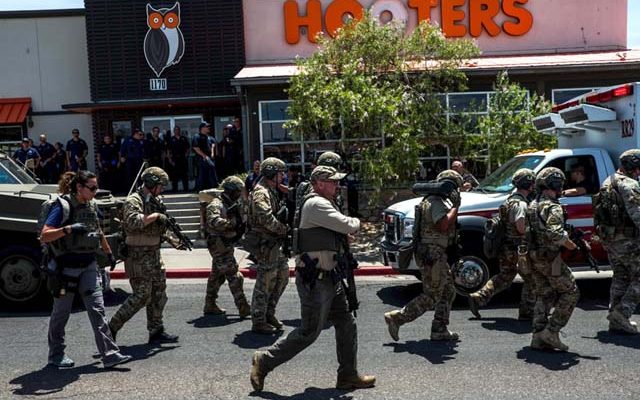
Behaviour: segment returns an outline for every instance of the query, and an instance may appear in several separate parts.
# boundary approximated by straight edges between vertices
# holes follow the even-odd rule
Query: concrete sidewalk
[[[161,251],[162,257],[167,273],[167,278],[208,278],[211,268],[211,257],[207,249],[195,249],[192,251],[179,251],[171,248],[165,249],[164,247]],[[376,261],[360,261],[360,267],[355,271],[355,275],[389,275],[397,273],[390,267],[385,266],[381,263]],[[240,271],[244,277],[255,279],[256,275],[256,271],[251,261],[247,259],[248,253],[242,250],[236,249],[234,254],[240,267]],[[114,271],[110,273],[111,279],[126,279],[123,263],[119,263]],[[289,260],[290,276],[295,275],[293,258]]]

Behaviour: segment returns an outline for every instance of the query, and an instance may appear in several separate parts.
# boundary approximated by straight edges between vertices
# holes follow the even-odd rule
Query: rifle
[[[573,225],[565,224],[566,228],[569,233],[569,237],[577,246],[576,252],[579,252],[583,256],[590,266],[592,270],[593,269],[598,273],[600,273],[600,270],[596,261],[592,255],[590,249],[590,247],[584,238],[586,234],[583,230],[576,229]]]
[[[357,295],[354,274],[354,270],[358,268],[358,262],[350,251],[346,235],[343,235],[342,244],[344,249],[344,253],[336,258],[337,263],[336,272],[345,293],[347,299],[349,311],[354,313],[354,317],[357,317],[357,311],[359,308],[359,302]]]
[[[166,224],[168,229],[173,233],[180,243],[179,247],[191,251],[193,248],[193,243],[182,231],[179,225],[174,218],[167,213],[166,205],[154,196],[148,196],[149,202],[153,203],[157,208],[166,218]]]
[[[234,218],[236,223],[235,231],[236,229],[236,235],[232,238],[230,240],[231,243],[235,243],[241,239],[244,234],[246,229],[246,225],[242,219],[240,208],[241,204],[239,200],[234,203],[226,210],[228,220],[229,219]]]
[[[276,219],[280,222],[287,226],[287,232],[285,235],[282,245],[283,254],[288,258],[292,257],[291,256],[291,248],[292,238],[291,229],[288,224],[288,209],[285,202],[281,202],[281,207],[276,214]]]

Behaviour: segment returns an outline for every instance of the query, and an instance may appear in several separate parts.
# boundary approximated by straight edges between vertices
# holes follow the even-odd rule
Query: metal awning
[[[24,121],[28,112],[31,107],[31,97],[23,97],[21,98],[0,98],[0,124],[22,124]]]

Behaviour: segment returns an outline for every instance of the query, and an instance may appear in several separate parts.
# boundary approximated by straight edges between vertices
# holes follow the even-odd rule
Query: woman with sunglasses
[[[79,171],[75,173],[68,173],[63,175],[59,184],[60,191],[65,194],[51,207],[40,237],[42,243],[48,243],[53,254],[58,275],[63,283],[62,288],[54,293],[54,303],[49,325],[48,341],[49,345],[48,364],[61,368],[73,367],[75,363],[65,353],[65,327],[71,313],[75,292],[81,295],[93,329],[96,343],[105,368],[112,367],[130,360],[131,356],[122,355],[109,330],[105,316],[103,296],[95,255],[100,246],[112,260],[112,252],[99,226],[97,205],[94,199],[98,187],[96,174],[86,171]]]

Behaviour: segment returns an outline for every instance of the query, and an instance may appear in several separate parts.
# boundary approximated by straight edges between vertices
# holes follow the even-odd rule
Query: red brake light
[[[612,93],[613,97],[621,97],[628,96],[633,94],[633,86],[631,85],[624,85],[613,89]]]
[[[579,104],[579,102],[578,100],[574,100],[572,101],[566,102],[552,107],[552,112],[555,113],[565,109]]]
[[[633,85],[626,85],[620,86],[605,92],[594,94],[586,97],[586,103],[601,103],[610,101],[614,98],[623,97],[628,96],[633,94]]]

